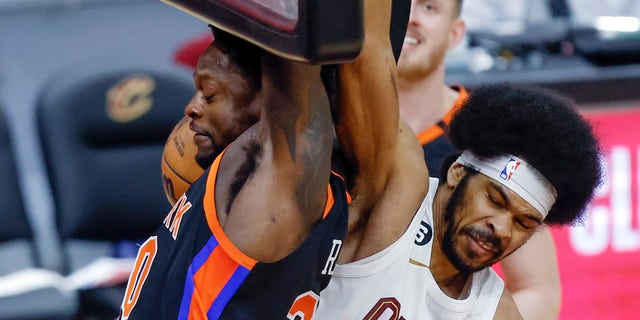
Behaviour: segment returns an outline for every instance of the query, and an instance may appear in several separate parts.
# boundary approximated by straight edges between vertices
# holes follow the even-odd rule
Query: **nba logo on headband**
[[[500,174],[500,178],[504,179],[505,181],[509,181],[511,177],[515,172],[518,167],[520,166],[521,162],[514,159],[510,159],[507,163],[503,169]]]
[[[544,218],[548,213],[555,202],[557,195],[556,191],[552,184],[538,171],[524,160],[512,155],[499,155],[491,158],[479,157],[468,150],[464,150],[456,161],[458,163],[482,173],[513,191],[528,203],[534,207]],[[518,170],[518,175],[513,174]]]

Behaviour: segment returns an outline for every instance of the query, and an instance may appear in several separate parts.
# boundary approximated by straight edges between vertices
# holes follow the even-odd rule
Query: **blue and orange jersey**
[[[468,93],[463,86],[450,86],[460,94],[452,107],[442,119],[431,127],[417,134],[418,139],[423,147],[425,160],[429,169],[430,176],[434,177],[438,177],[440,173],[442,161],[448,156],[457,151],[447,136],[449,129],[449,125],[455,114],[464,104],[468,97]]]
[[[332,172],[328,189],[328,197],[323,219],[317,223],[312,232],[299,248],[288,256],[276,262],[268,263],[257,261],[241,252],[224,233],[218,221],[215,203],[215,182],[222,153],[210,168],[187,191],[176,203],[154,235],[141,245],[134,270],[131,274],[121,309],[121,319],[284,319],[289,318],[311,319],[317,306],[320,291],[328,285],[347,227],[347,196],[343,179]]]

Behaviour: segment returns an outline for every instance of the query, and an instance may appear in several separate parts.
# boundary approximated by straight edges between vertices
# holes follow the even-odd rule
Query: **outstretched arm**
[[[410,128],[400,121],[398,99],[396,86],[397,72],[389,35],[391,0],[364,0],[365,37],[361,53],[353,62],[339,66],[337,76],[337,91],[335,97],[335,124],[342,151],[347,161],[353,199],[349,213],[350,224],[347,239],[340,256],[341,263],[361,258],[377,252],[392,243],[407,227],[426,191],[428,176],[419,143]]]
[[[389,28],[391,0],[368,0],[364,2],[365,36],[361,53],[355,61],[340,66],[338,70],[338,82],[335,102],[336,114],[336,129],[342,150],[350,169],[350,180],[356,185],[363,185],[366,179],[367,188],[355,188],[354,195],[358,202],[370,202],[369,199],[381,194],[382,189],[391,173],[392,159],[390,152],[377,152],[384,150],[391,151],[396,146],[399,117],[396,85],[397,73],[389,39]]]

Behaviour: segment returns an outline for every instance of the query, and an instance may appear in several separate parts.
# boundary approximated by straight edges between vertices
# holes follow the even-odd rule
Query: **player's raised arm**
[[[395,85],[397,74],[389,36],[389,24],[391,13],[391,0],[366,0],[365,5],[365,37],[361,53],[352,63],[341,65],[338,69],[338,81],[335,101],[336,115],[336,128],[343,152],[347,160],[353,180],[357,185],[359,180],[366,179],[369,186],[366,190],[354,190],[360,199],[379,195],[391,172],[391,150],[396,146],[399,118],[397,92]]]
[[[341,263],[364,257],[379,251],[397,239],[397,235],[403,233],[425,194],[428,182],[428,173],[424,164],[422,152],[414,133],[399,117],[398,96],[396,86],[397,72],[390,39],[390,27],[392,2],[388,0],[366,0],[365,5],[365,38],[361,54],[351,63],[338,66],[337,91],[335,98],[336,129],[349,170],[350,188],[354,199],[349,211],[350,225],[346,244],[341,255]]]
[[[309,234],[315,223],[321,219],[327,198],[327,186],[329,181],[332,138],[332,125],[327,96],[320,78],[320,67],[281,58],[266,52],[261,52],[261,109],[259,121],[231,144],[222,158],[216,184],[216,206],[221,224],[225,232],[237,247],[247,255],[260,261],[275,261],[286,256],[295,250]]]
[[[234,33],[215,30],[214,41],[199,58],[194,74],[195,94],[185,109],[198,151],[196,159],[209,167],[179,198],[158,229],[141,247],[122,304],[122,319],[286,319],[313,317],[321,291],[330,281],[347,227],[348,200],[342,178],[330,173],[333,130],[328,97],[320,76],[320,66],[291,61],[259,48]],[[203,6],[187,10],[200,16],[213,15],[206,1],[190,2]]]
[[[324,87],[320,80],[320,67],[292,61],[264,53],[263,58],[263,96],[264,106],[260,122],[260,132],[268,137],[267,141],[273,149],[273,166],[290,174],[297,175],[296,182],[301,185],[303,180],[307,191],[302,196],[317,193],[327,188],[325,184],[311,183],[307,179],[317,180],[321,179],[326,181],[329,174],[333,133],[328,101]]]

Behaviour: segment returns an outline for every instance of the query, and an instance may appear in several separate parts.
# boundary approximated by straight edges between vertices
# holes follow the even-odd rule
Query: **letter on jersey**
[[[183,194],[174,205],[164,220],[164,224],[169,230],[172,234],[173,239],[175,240],[179,231],[181,220],[184,215],[192,206],[190,202],[188,202],[185,194]]]
[[[337,259],[340,252],[341,247],[342,243],[342,240],[336,239],[335,240],[334,238],[332,247],[331,252],[321,273],[321,274],[326,275],[332,275],[334,271]]]

